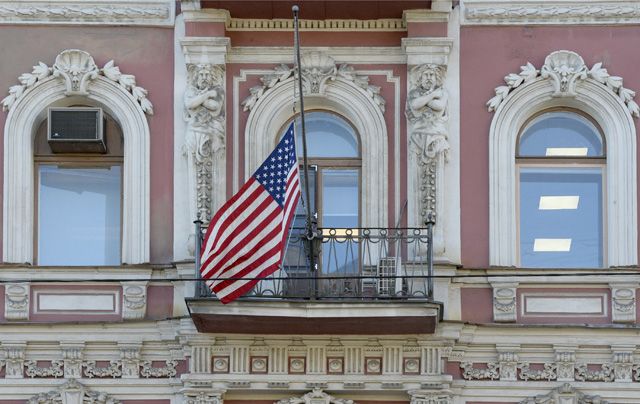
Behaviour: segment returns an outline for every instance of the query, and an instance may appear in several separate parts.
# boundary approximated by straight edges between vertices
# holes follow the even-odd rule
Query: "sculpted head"
[[[421,65],[414,69],[416,81],[416,84],[428,91],[431,91],[438,87],[442,86],[443,82],[444,74],[444,66],[440,65],[432,64],[425,64]]]
[[[198,64],[192,66],[189,70],[190,75],[189,80],[191,84],[195,87],[200,90],[208,90],[213,88],[219,80],[220,76],[221,77],[219,72],[220,68],[209,64]]]

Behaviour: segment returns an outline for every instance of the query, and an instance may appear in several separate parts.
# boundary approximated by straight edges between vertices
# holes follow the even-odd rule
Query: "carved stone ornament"
[[[273,404],[354,404],[354,401],[349,399],[338,399],[326,393],[320,388],[314,388],[312,391],[307,393],[300,397],[292,397],[287,399],[283,399]]]
[[[9,321],[24,321],[29,319],[29,303],[30,285],[27,283],[21,283],[19,284],[14,284],[8,285],[5,289],[5,318]]]
[[[516,297],[517,283],[512,283],[508,284],[504,283],[497,283],[492,284],[493,292],[493,314],[495,322],[513,322],[517,321],[517,302]]]
[[[614,380],[614,366],[610,364],[602,364],[600,370],[592,370],[588,368],[587,364],[583,363],[576,363],[576,369],[575,380],[580,381],[597,381],[610,382]]]
[[[497,380],[501,377],[499,371],[500,365],[497,363],[486,363],[486,369],[476,369],[473,362],[461,362],[459,367],[463,369],[463,378],[467,380],[472,380],[476,379],[480,380],[484,379]]]
[[[98,68],[93,59],[87,52],[80,50],[66,50],[57,56],[52,68],[41,62],[33,68],[33,72],[22,74],[18,79],[21,84],[10,87],[8,96],[1,101],[4,112],[10,110],[17,101],[23,96],[25,92],[49,80],[57,78],[65,83],[67,90],[65,95],[87,95],[90,91],[90,83],[99,76],[103,77],[122,87],[134,97],[146,114],[153,115],[153,106],[147,98],[147,90],[136,85],[135,76],[121,73],[119,67],[115,66],[113,60],[109,61],[102,69]]]
[[[449,390],[433,391],[426,391],[422,390],[422,391],[409,392],[412,396],[411,399],[410,404],[451,404],[452,400],[452,394]]]
[[[213,394],[206,392],[202,391],[193,396],[187,395],[185,399],[186,404],[222,404],[223,400],[222,401],[221,393],[213,393]]]
[[[534,397],[527,398],[519,402],[519,404],[560,404],[558,403],[567,404],[609,404],[609,402],[600,398],[600,396],[588,396],[574,389],[570,384],[566,383],[561,386],[544,395],[538,395]]]
[[[513,90],[530,84],[538,80],[550,80],[554,91],[551,97],[576,97],[576,87],[586,80],[590,80],[609,89],[614,97],[618,97],[626,106],[630,114],[634,117],[640,117],[640,107],[633,99],[637,93],[623,87],[623,78],[609,75],[606,69],[602,67],[602,63],[596,63],[590,70],[584,63],[583,59],[574,52],[562,50],[554,52],[547,56],[544,65],[541,70],[537,70],[531,63],[521,67],[521,72],[517,74],[512,73],[505,77],[506,86],[500,86],[495,89],[496,96],[487,102],[489,112],[495,111]]]
[[[605,5],[601,3],[585,4],[567,3],[554,5],[544,2],[538,2],[538,4],[514,5],[505,6],[502,2],[493,2],[494,4],[483,2],[482,6],[467,6],[466,20],[475,23],[490,23],[503,22],[524,24],[528,22],[560,23],[565,25],[574,21],[582,24],[597,23],[638,21],[640,17],[640,6],[627,1],[622,4]]]
[[[63,1],[31,1],[0,2],[0,22],[26,24],[24,23],[77,24],[103,24],[108,23],[122,25],[167,25],[172,24],[172,7],[168,1],[154,0],[142,2],[138,1],[118,2],[109,2],[93,1],[71,0]]]
[[[147,282],[122,282],[123,292],[123,320],[139,320],[145,318],[147,303]]]
[[[153,378],[162,377],[174,377],[177,373],[176,367],[178,363],[176,360],[166,360],[166,366],[160,367],[153,367],[151,361],[142,361],[140,375],[146,378],[155,377]]]
[[[200,64],[188,66],[188,85],[184,97],[185,106],[184,118],[187,123],[187,129],[183,152],[188,160],[188,167],[190,198],[190,203],[195,210],[191,212],[192,217],[196,217],[196,211],[201,213],[203,222],[207,223],[211,218],[212,204],[212,180],[214,175],[213,168],[215,155],[225,149],[225,101],[224,80],[225,74],[221,67],[208,64]]]
[[[310,52],[301,56],[301,76],[305,94],[324,94],[326,86],[335,81],[342,81],[351,84],[363,90],[384,113],[386,101],[380,95],[380,86],[369,85],[369,77],[357,75],[353,66],[344,63],[338,66],[328,54],[321,52]],[[282,64],[275,68],[273,72],[261,78],[263,86],[255,86],[250,89],[250,96],[241,102],[245,111],[251,110],[259,100],[263,96],[270,90],[280,84],[293,80],[295,72],[294,68]]]
[[[636,320],[636,301],[635,297],[637,284],[620,284],[610,283],[612,300],[612,315],[614,323],[634,323]]]
[[[443,205],[442,198],[437,196],[437,189],[444,187],[442,176],[450,147],[448,140],[449,134],[448,126],[449,116],[448,100],[449,94],[443,85],[446,66],[433,64],[425,64],[414,67],[409,73],[409,92],[406,103],[405,114],[409,124],[409,147],[415,154],[418,166],[418,193],[421,222],[430,221],[436,221],[437,205]],[[442,230],[439,225],[436,229],[437,237],[441,237]],[[436,248],[436,253],[441,253],[442,248]]]
[[[44,393],[41,393],[30,398],[26,404],[58,404],[62,403],[69,404],[83,404],[90,403],[113,404],[121,404],[118,400],[109,396],[105,393],[91,390],[81,384],[75,379],[70,379],[69,381],[61,385],[58,389]]]
[[[101,367],[96,365],[96,361],[93,360],[84,362],[86,376],[90,378],[97,377],[101,378],[106,377],[110,377],[114,378],[122,376],[122,361],[117,360],[117,361],[111,360],[109,366],[105,367]]]
[[[543,369],[535,370],[530,369],[530,365],[528,362],[518,363],[518,369],[520,369],[519,375],[520,379],[525,381],[532,380],[545,380],[549,381],[557,379],[557,372],[556,374],[557,365],[551,363],[547,363],[543,364]]]
[[[64,376],[63,366],[64,362],[60,360],[55,360],[51,361],[51,366],[38,366],[36,361],[32,360],[27,360],[24,364],[26,368],[25,371],[26,376],[28,376],[32,378],[37,377],[52,377],[56,378]]]

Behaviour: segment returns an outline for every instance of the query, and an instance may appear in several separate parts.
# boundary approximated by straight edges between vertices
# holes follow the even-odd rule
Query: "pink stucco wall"
[[[489,260],[489,131],[493,113],[487,112],[486,102],[495,95],[493,89],[504,84],[503,77],[511,73],[520,73],[520,67],[530,62],[539,69],[544,63],[545,57],[553,51],[566,50],[577,52],[589,67],[600,61],[611,75],[623,77],[625,87],[640,92],[640,74],[636,68],[640,63],[640,53],[630,51],[640,40],[640,26],[626,26],[608,27],[604,26],[577,27],[465,27],[461,29],[461,175],[461,220],[462,264],[467,267],[488,267]],[[636,130],[640,129],[640,125],[636,119]]]
[[[0,99],[8,95],[9,87],[18,84],[18,78],[22,73],[31,72],[33,66],[41,62],[52,66],[58,53],[68,49],[79,49],[89,52],[100,69],[112,59],[123,73],[134,75],[138,86],[148,89],[148,98],[154,106],[155,115],[148,118],[151,136],[151,262],[161,264],[170,263],[172,259],[173,159],[173,30],[160,28],[106,27],[70,27],[0,26],[0,46],[4,55],[0,72]],[[3,135],[7,112],[0,113],[0,131]],[[0,157],[4,153],[2,141],[0,143]],[[2,180],[2,165],[0,165],[0,183]]]

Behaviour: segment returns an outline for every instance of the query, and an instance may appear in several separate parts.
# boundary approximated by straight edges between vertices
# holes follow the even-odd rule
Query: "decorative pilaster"
[[[409,338],[402,348],[403,364],[403,374],[411,375],[416,374],[420,374],[420,365],[421,347],[417,344],[417,339],[413,338]]]
[[[574,381],[576,376],[574,376],[576,361],[575,352],[578,347],[570,346],[558,346],[554,347],[555,351],[555,359],[557,367],[557,381]]]
[[[408,121],[408,145],[409,164],[408,169],[409,191],[409,226],[423,227],[428,219],[435,220],[433,239],[433,251],[436,256],[441,256],[445,253],[444,231],[443,210],[446,204],[445,189],[445,167],[450,149],[449,140],[449,93],[445,85],[445,78],[448,62],[448,56],[453,46],[448,40],[428,38],[405,38],[403,42],[403,48],[407,56],[408,79],[407,86],[407,100],[405,108],[405,114]],[[419,253],[425,254],[426,250]]]
[[[230,369],[230,350],[224,337],[217,337],[215,344],[211,349],[212,359],[212,373],[229,373]]]
[[[636,320],[636,290],[638,286],[638,283],[610,283],[612,302],[612,318],[614,323],[634,323]]]
[[[440,389],[439,390],[435,389],[428,389],[423,390],[419,390],[409,391],[411,398],[410,404],[452,404],[452,392],[448,390]]]
[[[502,283],[503,282],[491,282],[493,290],[493,314],[495,322],[517,322],[517,309],[516,292],[518,284],[517,282]]]
[[[191,373],[209,374],[211,373],[212,357],[212,352],[211,346],[192,346],[191,369]]]
[[[633,352],[635,349],[635,345],[625,346],[612,345],[614,368],[615,382],[632,382],[633,380],[632,374],[633,374],[634,359]]]
[[[412,153],[417,170],[418,201],[417,205],[420,217],[419,224],[424,225],[428,219],[435,220],[436,224],[439,211],[438,206],[443,207],[445,203],[442,192],[437,192],[444,188],[443,171],[450,147],[448,139],[449,133],[448,125],[449,117],[448,106],[449,92],[444,88],[445,65],[431,64],[424,64],[413,67],[409,73],[408,94],[405,113],[409,124],[409,148]],[[442,226],[437,225],[434,234],[434,252],[441,254],[445,251],[442,236]]]
[[[67,379],[82,378],[82,366],[84,343],[61,343],[64,365],[64,377]]]
[[[185,404],[223,404],[223,396],[225,392],[224,390],[214,390],[206,389],[208,390],[188,391],[184,391],[185,400]]]
[[[131,345],[127,344],[120,345],[120,352],[122,364],[122,378],[139,378],[140,374],[140,350],[142,346],[141,344],[135,344]]]
[[[4,357],[6,369],[5,378],[12,379],[23,378],[24,376],[23,372],[25,355],[26,343],[12,342],[14,343],[3,343],[2,346],[4,349]]]
[[[147,286],[148,282],[121,282],[123,289],[123,320],[127,321],[144,319],[146,314],[147,300]]]
[[[327,374],[344,374],[345,370],[345,348],[340,341],[340,338],[331,338],[330,342],[326,348],[327,362]]]
[[[264,374],[268,373],[269,349],[263,337],[256,337],[253,343],[250,348],[250,367],[251,365],[250,373],[254,374]]]
[[[30,301],[30,283],[16,283],[14,284],[10,284],[5,287],[5,317],[7,321],[25,321],[29,319]]]
[[[499,363],[500,381],[515,381],[519,378],[517,377],[518,359],[518,351],[520,347],[519,345],[515,345],[511,346],[497,346]]]
[[[288,359],[288,374],[302,374],[306,373],[307,365],[307,347],[303,342],[301,338],[294,338],[291,344],[287,347]]]
[[[214,177],[220,182],[220,160],[224,161],[224,151],[226,146],[225,95],[225,84],[226,74],[223,65],[214,65],[205,63],[188,66],[188,85],[184,97],[185,109],[184,116],[187,123],[185,142],[183,146],[183,155],[188,159],[188,171],[190,216],[194,218],[199,212],[205,225],[210,221],[213,209],[217,207],[212,205],[214,184]],[[215,189],[223,189],[220,184],[216,183]]]

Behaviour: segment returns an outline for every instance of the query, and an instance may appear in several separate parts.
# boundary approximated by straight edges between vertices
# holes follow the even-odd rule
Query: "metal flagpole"
[[[292,9],[294,17],[295,33],[294,41],[295,55],[295,68],[297,73],[298,87],[300,102],[300,113],[302,136],[303,162],[304,168],[305,194],[305,198],[307,202],[307,208],[306,235],[309,246],[309,258],[311,270],[316,273],[315,278],[317,278],[317,271],[315,270],[314,239],[316,237],[315,230],[312,223],[311,203],[310,198],[307,153],[306,132],[304,110],[304,101],[301,74],[301,70],[299,32],[298,13],[299,9],[297,5],[293,5]],[[317,282],[316,280],[314,289],[317,295]],[[295,93],[295,82],[294,84],[294,95]]]

